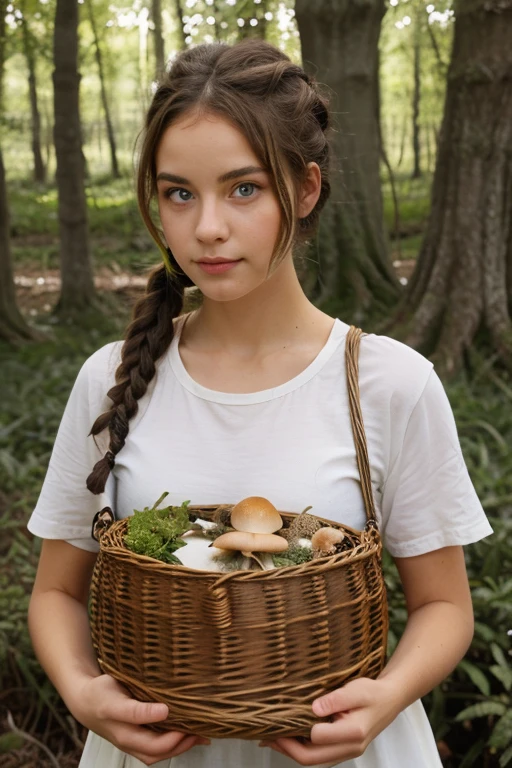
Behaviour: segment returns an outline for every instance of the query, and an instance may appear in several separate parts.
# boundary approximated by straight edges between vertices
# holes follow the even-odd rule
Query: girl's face
[[[209,299],[227,301],[242,297],[265,282],[281,222],[281,212],[271,181],[244,135],[230,123],[221,117],[211,114],[200,117],[188,114],[174,123],[164,132],[156,154],[156,171],[159,213],[166,241],[180,267]]]

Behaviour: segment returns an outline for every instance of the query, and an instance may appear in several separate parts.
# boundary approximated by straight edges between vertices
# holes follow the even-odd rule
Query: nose
[[[221,204],[217,201],[213,200],[206,200],[198,207],[199,215],[196,226],[196,236],[198,240],[204,243],[210,243],[227,240],[228,235],[228,227],[227,222],[223,213]]]

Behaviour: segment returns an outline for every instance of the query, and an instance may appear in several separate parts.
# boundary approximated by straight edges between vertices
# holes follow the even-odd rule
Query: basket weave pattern
[[[388,626],[385,589],[381,567],[381,542],[375,519],[368,460],[359,442],[366,437],[356,428],[354,432],[368,522],[364,532],[323,520],[343,531],[353,547],[340,553],[298,565],[266,571],[239,571],[216,573],[163,563],[127,550],[123,542],[128,520],[117,521],[101,535],[101,546],[93,574],[91,593],[92,638],[101,670],[117,679],[139,700],[164,702],[170,707],[168,720],[154,725],[155,730],[175,730],[215,738],[275,738],[281,736],[308,736],[315,721],[310,705],[315,698],[357,677],[377,677],[385,663]],[[188,508],[208,520],[217,506],[197,506]],[[357,423],[358,391],[354,392],[357,403],[350,403]],[[295,514],[281,511],[282,519],[291,521]],[[354,353],[347,338],[347,356]]]

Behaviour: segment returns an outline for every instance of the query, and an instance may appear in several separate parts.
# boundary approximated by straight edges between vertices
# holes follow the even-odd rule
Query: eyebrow
[[[223,183],[240,177],[257,173],[266,173],[265,169],[257,166],[247,166],[242,168],[232,170],[222,175],[217,179],[218,183]],[[165,172],[160,172],[157,176],[156,181],[166,181],[179,184],[190,185],[193,183],[181,176]]]

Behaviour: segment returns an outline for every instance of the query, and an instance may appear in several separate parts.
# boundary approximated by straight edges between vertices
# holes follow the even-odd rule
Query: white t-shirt
[[[90,357],[80,371],[63,416],[40,497],[27,527],[42,538],[64,539],[81,548],[97,552],[98,545],[91,537],[92,516],[105,505],[111,505],[119,519],[154,503],[164,491],[170,491],[165,504],[179,504],[187,498],[194,504],[234,503],[252,494],[269,498],[278,509],[299,512],[311,504],[311,513],[361,529],[365,518],[349,415],[344,362],[344,340],[349,327],[337,318],[325,346],[311,364],[295,378],[275,388],[247,394],[224,393],[208,389],[193,380],[182,363],[178,348],[181,320],[169,350],[157,365],[157,375],[142,399],[103,495],[94,496],[85,487],[86,476],[108,447],[107,436],[87,437],[93,421],[110,403],[107,397],[120,357],[121,341],[108,344]],[[389,338],[370,334],[361,341],[359,382],[374,494],[384,546],[396,558],[418,555],[446,546],[470,544],[492,533],[465,466],[450,405],[431,363],[409,348]],[[347,768],[430,768],[441,765],[430,726],[420,701],[405,710],[368,748],[362,757],[342,764]],[[173,760],[171,768],[289,768],[297,763],[253,742],[214,739],[210,747],[197,747]],[[134,768],[142,765],[91,733],[79,768]],[[168,768],[170,760],[157,765]]]

